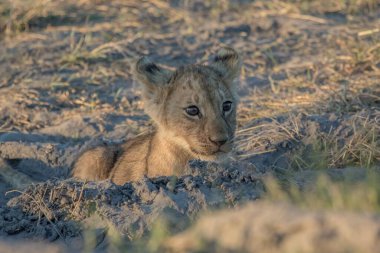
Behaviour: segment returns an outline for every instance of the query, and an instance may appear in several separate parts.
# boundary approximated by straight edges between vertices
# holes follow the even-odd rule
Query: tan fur
[[[230,152],[236,126],[236,108],[238,101],[236,90],[233,80],[239,73],[241,62],[237,53],[232,48],[223,48],[209,65],[191,65],[179,68],[173,72],[164,69],[144,58],[140,59],[134,66],[134,76],[143,86],[143,95],[145,110],[156,123],[156,131],[136,137],[119,146],[102,146],[87,151],[78,158],[73,170],[73,176],[84,180],[99,180],[109,178],[118,185],[130,181],[137,180],[145,175],[149,177],[175,175],[183,174],[190,159],[215,160],[224,157]],[[195,116],[187,115],[185,107],[197,106],[202,114]],[[226,100],[232,102],[232,109],[227,112],[223,112],[223,104]]]

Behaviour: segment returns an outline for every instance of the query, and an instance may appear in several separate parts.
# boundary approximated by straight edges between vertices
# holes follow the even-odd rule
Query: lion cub
[[[233,79],[240,73],[241,61],[236,51],[230,48],[223,48],[217,54],[212,62],[208,66],[198,64],[181,67],[174,71],[170,71],[160,67],[144,57],[137,61],[133,70],[135,78],[143,85],[143,99],[146,112],[156,122],[156,129],[151,133],[138,136],[121,145],[96,147],[83,153],[74,165],[73,176],[77,178],[88,180],[100,180],[110,178],[115,184],[122,184],[139,179],[145,175],[149,177],[175,175],[180,175],[184,173],[189,160],[195,159],[208,160],[215,160],[224,156],[232,150],[232,142],[236,125],[236,109],[238,100]]]

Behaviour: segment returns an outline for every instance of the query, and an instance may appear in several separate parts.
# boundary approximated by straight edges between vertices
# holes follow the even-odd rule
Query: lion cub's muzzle
[[[232,149],[232,142],[228,135],[221,135],[217,136],[214,136],[208,137],[208,141],[211,147],[210,150],[213,153],[227,153],[231,151]]]

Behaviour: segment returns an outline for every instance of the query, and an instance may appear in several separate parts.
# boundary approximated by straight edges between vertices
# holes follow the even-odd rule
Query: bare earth
[[[47,1],[39,11],[14,1],[19,16],[30,17],[24,25],[0,18],[0,159],[40,183],[17,192],[0,178],[0,252],[278,252],[380,252],[380,191],[378,186],[363,190],[380,170],[380,99],[380,4],[350,7],[309,1],[310,6],[294,1],[162,1]],[[108,181],[83,183],[70,179],[71,166],[80,152],[101,142],[118,143],[149,129],[152,124],[144,112],[137,83],[133,81],[129,70],[131,60],[140,55],[147,55],[153,60],[172,66],[206,61],[222,44],[232,46],[242,53],[244,64],[239,83],[241,100],[235,151],[227,162],[218,164],[194,161],[187,176],[151,178],[118,186]],[[335,197],[323,202],[282,198],[293,187],[317,196],[323,190]],[[349,181],[347,191],[352,198],[342,195],[329,183]],[[284,187],[272,190],[273,177]],[[320,175],[329,182],[321,186]],[[8,6],[0,2],[0,13]]]

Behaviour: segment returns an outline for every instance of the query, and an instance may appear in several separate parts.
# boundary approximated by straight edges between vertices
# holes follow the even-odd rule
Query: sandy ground
[[[360,215],[344,212],[307,212],[279,203],[263,203],[258,200],[258,203],[250,204],[232,211],[226,211],[203,217],[197,221],[193,228],[169,239],[166,243],[168,252],[278,252],[376,252],[380,252],[379,238],[378,233],[380,226],[378,218],[368,215]]]
[[[40,184],[30,186],[20,193],[0,179],[0,236],[1,252],[42,252],[77,252],[94,248],[99,252],[122,252],[126,249],[150,252],[258,252],[340,252],[378,252],[380,222],[377,210],[365,212],[310,211],[286,204],[253,202],[265,196],[267,178],[273,176],[301,189],[307,189],[317,185],[318,174],[325,174],[334,181],[350,178],[361,182],[369,177],[364,167],[379,168],[379,155],[380,34],[373,29],[380,27],[380,9],[365,14],[338,12],[319,6],[307,13],[298,5],[277,1],[240,1],[240,5],[215,5],[200,1],[185,3],[181,1],[98,1],[92,2],[84,1],[65,3],[54,1],[48,16],[36,17],[29,22],[29,30],[5,36],[0,40],[0,159],[15,170],[24,173]],[[152,123],[144,112],[137,83],[133,81],[129,71],[131,59],[143,54],[170,67],[208,60],[217,48],[225,44],[232,46],[242,53],[244,64],[241,77],[238,81],[241,99],[235,152],[225,164],[194,162],[187,176],[178,178],[162,177],[116,186],[110,182],[84,183],[70,179],[71,166],[80,152],[100,142],[119,143],[151,128]],[[158,230],[167,232],[165,239],[145,248],[137,242],[155,234]],[[157,229],[157,220],[165,222],[165,229]],[[325,148],[322,156],[313,154],[320,151],[321,142]],[[207,213],[220,209],[229,209],[211,215]]]

